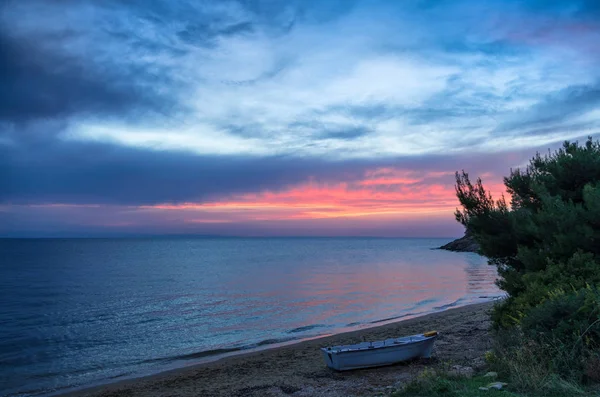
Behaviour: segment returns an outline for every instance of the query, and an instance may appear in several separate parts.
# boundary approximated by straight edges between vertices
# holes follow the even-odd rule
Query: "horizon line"
[[[88,239],[133,239],[156,238],[220,238],[243,239],[278,238],[282,239],[303,238],[319,238],[323,239],[350,238],[354,238],[359,239],[363,238],[376,239],[455,239],[463,236],[401,236],[351,235],[347,236],[339,235],[249,235],[189,234],[138,234],[124,235],[120,235],[75,235],[53,236],[44,235],[36,236],[20,236],[0,235],[0,240],[19,239]]]

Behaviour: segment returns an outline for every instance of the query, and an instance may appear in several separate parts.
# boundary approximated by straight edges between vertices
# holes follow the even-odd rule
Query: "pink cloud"
[[[461,227],[454,220],[453,213],[458,204],[455,194],[453,173],[444,171],[425,172],[388,168],[379,168],[364,172],[362,176],[331,182],[320,181],[315,178],[280,190],[266,190],[242,194],[234,194],[201,202],[175,203],[135,206],[86,204],[76,205],[57,203],[22,206],[11,206],[11,211],[21,217],[20,226],[51,232],[59,224],[66,230],[115,230],[124,232],[183,233],[210,233],[244,235],[370,235],[393,236],[397,235],[432,236],[459,235]],[[504,191],[501,179],[487,173],[485,184],[495,196]]]
[[[147,211],[164,211],[187,212],[191,218],[203,214],[211,214],[212,222],[230,222],[232,217],[239,221],[255,221],[348,218],[364,217],[372,219],[428,216],[432,214],[443,214],[450,217],[458,204],[455,194],[453,177],[447,172],[418,173],[410,171],[389,169],[379,169],[366,172],[363,179],[344,181],[333,183],[320,183],[314,180],[279,191],[265,191],[247,194],[235,195],[214,201],[198,203],[164,204],[139,207]],[[504,191],[504,186],[497,182],[486,186],[497,195]],[[493,179],[489,172],[486,177]],[[213,219],[219,216],[223,218]]]

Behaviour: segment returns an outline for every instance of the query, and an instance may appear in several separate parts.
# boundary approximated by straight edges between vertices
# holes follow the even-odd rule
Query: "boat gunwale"
[[[418,334],[396,339],[402,339],[414,337],[421,337],[423,338],[415,341],[409,341],[405,343],[384,344],[376,346],[369,346],[353,348],[349,347],[350,348],[339,349],[333,350],[333,347],[326,347],[320,348],[321,351],[330,354],[334,354],[353,353],[358,352],[379,350],[389,348],[393,348],[404,347],[418,344],[429,341],[429,340],[436,339],[439,335],[425,336],[422,334]],[[354,345],[344,345],[347,346],[356,346],[360,344],[356,344]],[[377,341],[374,343],[381,342],[383,341]]]

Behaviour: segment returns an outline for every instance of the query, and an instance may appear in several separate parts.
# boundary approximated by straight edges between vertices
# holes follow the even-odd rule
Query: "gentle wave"
[[[460,302],[464,300],[462,299],[457,299],[457,300],[448,304],[440,305],[442,306],[437,306],[432,309],[436,310],[442,310],[454,307],[458,305],[459,303]]]
[[[399,321],[408,317],[412,318],[429,314],[473,303],[464,299],[458,299],[450,303],[439,306],[432,307],[432,309],[420,312],[411,312],[396,316],[389,317],[367,322],[355,322],[347,324],[342,327],[333,327],[322,324],[314,324],[295,328],[286,332],[293,334],[319,329],[327,328],[331,332],[316,333],[306,334],[293,337],[271,338],[265,339],[257,342],[239,346],[211,349],[185,354],[162,358],[145,360],[139,363],[171,362],[185,360],[195,360],[205,358],[225,355],[230,353],[241,352],[259,347],[267,347],[271,345],[276,345],[288,342],[299,341],[335,334],[339,332],[346,332],[358,329],[363,329],[362,326],[393,322],[397,320]],[[499,299],[497,296],[479,296],[480,302],[484,302]],[[416,306],[426,303],[432,303],[432,299],[421,302],[417,302]]]
[[[424,313],[407,313],[402,315],[390,317],[378,320],[375,320],[368,323],[370,324],[376,324],[390,321],[397,320],[410,316],[415,316]]]
[[[288,331],[286,332],[289,333],[297,333],[302,332],[309,331],[314,329],[327,327],[326,325],[322,324],[314,324],[312,325],[308,325],[295,328]]]
[[[200,359],[206,357],[224,354],[242,350],[245,348],[240,347],[238,348],[223,348],[204,350],[202,351],[184,354],[167,357],[150,359],[139,361],[143,364],[162,362],[168,362],[184,360],[189,360]]]

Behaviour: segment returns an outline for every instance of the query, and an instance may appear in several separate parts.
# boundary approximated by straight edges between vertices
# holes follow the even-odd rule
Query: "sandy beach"
[[[387,394],[420,372],[427,366],[448,363],[477,367],[482,365],[484,352],[490,348],[491,342],[488,330],[490,325],[489,312],[494,303],[488,302],[458,308],[371,328],[344,333],[270,349],[227,357],[213,362],[191,366],[147,377],[128,380],[62,395],[71,397],[88,396],[100,397],[117,396],[314,396],[371,396],[377,394]],[[321,358],[319,347],[360,342],[363,338],[367,340],[376,340],[424,332],[435,329],[440,332],[432,359],[380,368],[338,373],[327,368]]]

